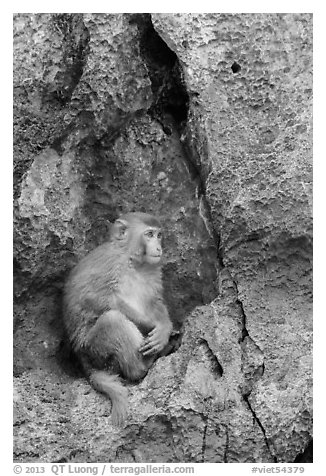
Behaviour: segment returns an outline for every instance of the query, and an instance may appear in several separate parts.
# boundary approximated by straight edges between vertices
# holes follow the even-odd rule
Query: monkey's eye
[[[162,238],[162,232],[158,232],[157,236],[159,240],[160,239]]]
[[[150,231],[145,232],[145,236],[148,238],[153,238],[154,236],[154,232],[152,230],[148,230]]]

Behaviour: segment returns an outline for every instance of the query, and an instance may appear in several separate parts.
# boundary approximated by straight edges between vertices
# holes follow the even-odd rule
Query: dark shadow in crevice
[[[139,38],[140,52],[146,64],[149,74],[154,100],[152,105],[149,110],[149,114],[160,122],[165,132],[169,135],[169,125],[165,124],[165,116],[171,114],[180,132],[180,128],[187,119],[188,113],[189,97],[185,86],[182,80],[182,71],[177,56],[157,33],[153,26],[150,14],[130,14],[130,23],[136,24],[139,32]]]
[[[277,458],[273,451],[271,444],[267,437],[266,432],[258,416],[253,408],[250,403],[248,396],[244,395],[243,394],[243,399],[247,405],[255,421],[261,430],[264,437],[265,442],[267,449],[268,447],[269,452],[273,459],[274,463],[278,463]]]
[[[199,341],[199,344],[205,352],[208,360],[210,363],[210,369],[215,378],[220,378],[223,376],[224,370],[217,357],[210,347],[208,342],[204,339],[201,338]]]
[[[294,463],[313,463],[313,440],[310,440],[310,441],[306,447],[303,452],[298,454],[294,461]]]

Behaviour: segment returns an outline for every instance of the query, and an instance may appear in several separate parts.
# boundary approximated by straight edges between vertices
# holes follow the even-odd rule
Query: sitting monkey
[[[130,381],[137,381],[145,376],[149,368],[167,345],[172,329],[172,324],[162,296],[161,262],[162,252],[162,241],[161,225],[155,217],[144,213],[129,213],[118,218],[113,225],[110,241],[98,247],[81,260],[69,275],[64,292],[64,321],[67,334],[73,348],[79,359],[92,386],[109,397],[112,403],[112,422],[116,425],[123,425],[127,414],[127,391],[120,381],[118,374]]]

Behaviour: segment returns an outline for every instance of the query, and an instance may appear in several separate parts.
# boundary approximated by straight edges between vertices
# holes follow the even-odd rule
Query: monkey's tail
[[[112,421],[113,425],[118,426],[122,426],[125,421],[127,416],[128,402],[127,398],[128,394],[127,390],[120,381],[119,377],[115,375],[111,375],[105,371],[97,370],[92,370],[89,376],[90,382],[94,389],[104,394],[109,397],[112,403]]]

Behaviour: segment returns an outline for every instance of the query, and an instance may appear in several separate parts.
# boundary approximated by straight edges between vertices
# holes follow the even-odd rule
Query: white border
[[[298,1],[273,1],[269,2],[255,1],[237,2],[231,0],[225,3],[200,1],[201,2],[126,2],[94,1],[90,2],[80,1],[58,1],[54,2],[34,1],[15,1],[6,3],[3,7],[0,30],[2,50],[1,60],[2,70],[1,80],[2,112],[1,131],[2,141],[1,171],[2,185],[0,189],[2,231],[1,236],[2,300],[3,304],[2,308],[1,379],[2,384],[1,401],[2,417],[1,432],[4,437],[1,446],[1,459],[5,466],[3,470],[4,474],[12,474],[12,419],[11,415],[12,401],[12,377],[11,373],[12,361],[12,329],[11,325],[12,311],[12,172],[12,14],[16,12],[110,12],[114,13],[121,12],[210,12],[218,10],[222,12],[264,13],[275,12],[314,12],[314,18],[314,410],[315,414],[314,429],[314,464],[305,466],[305,474],[321,475],[325,470],[324,456],[325,410],[325,336],[325,320],[324,287],[326,283],[325,263],[325,182],[326,178],[325,169],[326,155],[324,141],[326,123],[325,92],[326,85],[325,64],[326,60],[325,49],[326,40],[325,35],[325,9],[321,2],[313,1],[308,2]],[[205,471],[196,471],[196,474],[232,474],[224,465],[205,464]],[[251,465],[232,465],[234,474],[250,474]],[[255,465],[261,467],[270,465]]]

